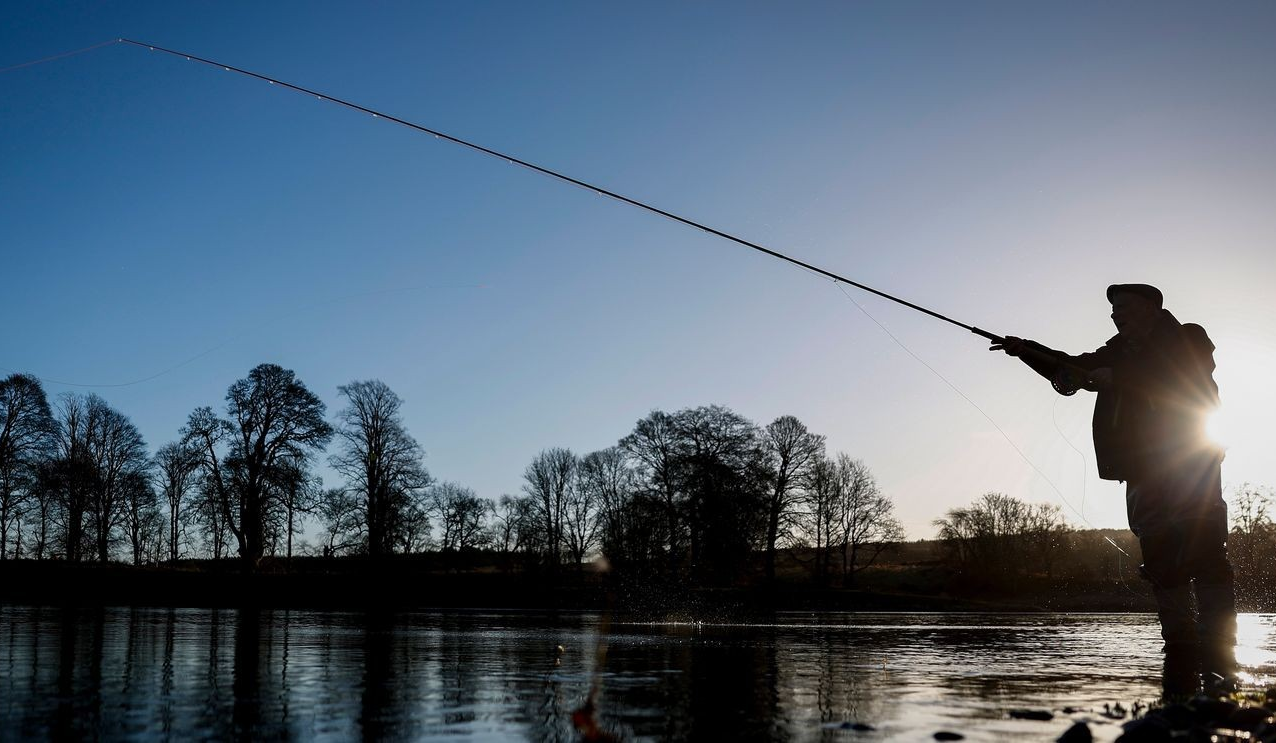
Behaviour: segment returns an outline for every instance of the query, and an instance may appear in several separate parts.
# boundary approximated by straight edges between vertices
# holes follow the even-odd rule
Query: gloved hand
[[[1003,351],[1008,355],[1014,357],[1020,357],[1028,347],[1024,339],[1006,335],[1000,343],[995,342],[990,345],[989,351]]]

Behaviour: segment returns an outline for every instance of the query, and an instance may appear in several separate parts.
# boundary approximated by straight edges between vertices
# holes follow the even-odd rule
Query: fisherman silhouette
[[[1197,691],[1203,673],[1207,687],[1224,690],[1235,684],[1235,642],[1236,622],[1233,574],[1226,552],[1227,510],[1221,494],[1221,450],[1205,437],[1205,419],[1218,405],[1218,390],[1213,378],[1213,344],[1201,326],[1181,323],[1164,307],[1161,291],[1146,284],[1115,284],[1106,289],[1117,334],[1095,352],[1071,356],[1032,341],[1008,336],[989,348],[1018,358],[1050,381],[1059,394],[1070,395],[1081,389],[1098,392],[1093,419],[1094,443],[1100,478],[1125,482],[1128,525],[1138,538],[1144,561],[1139,572],[1152,584],[1164,642],[1164,692],[1169,697]],[[1193,588],[1197,609],[1192,610]]]

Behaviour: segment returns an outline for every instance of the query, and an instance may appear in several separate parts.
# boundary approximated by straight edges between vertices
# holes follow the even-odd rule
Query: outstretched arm
[[[1007,335],[1000,343],[994,342],[988,350],[1002,351],[1011,356],[1016,357],[1050,382],[1056,391],[1063,395],[1073,395],[1079,388],[1094,391],[1111,386],[1112,375],[1106,346],[1095,352],[1073,356],[1055,350],[1033,341]]]

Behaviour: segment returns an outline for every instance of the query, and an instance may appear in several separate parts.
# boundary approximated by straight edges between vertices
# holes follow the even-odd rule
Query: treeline
[[[824,438],[790,415],[761,426],[720,405],[651,412],[611,447],[580,455],[562,447],[542,450],[525,468],[521,492],[488,500],[460,483],[435,481],[424,465],[424,451],[404,427],[401,399],[382,381],[356,381],[338,388],[341,406],[331,419],[323,402],[289,370],[263,363],[229,386],[221,409],[197,407],[174,439],[151,454],[135,425],[96,394],[65,394],[51,404],[37,379],[18,373],[0,381],[0,558],[159,564],[190,558],[236,558],[253,570],[267,557],[364,555],[373,558],[438,551],[456,568],[482,563],[555,577],[583,570],[584,562],[601,556],[613,574],[655,578],[658,584],[726,585],[748,579],[797,581],[823,586],[854,586],[864,570],[908,552],[892,503],[863,462],[826,449]],[[1136,575],[1138,552],[1133,537],[1071,530],[1058,507],[989,493],[935,521],[941,555],[917,558],[937,562],[959,592],[1012,591],[1044,581],[1125,581]],[[1270,566],[1276,563],[1275,499],[1270,489],[1245,485],[1233,492],[1230,552],[1241,590],[1271,604]],[[341,480],[326,486],[314,470],[324,460]]]
[[[540,452],[526,468],[522,495],[501,497],[495,519],[500,540],[496,546],[503,554],[520,553],[534,565],[554,572],[567,563],[577,567],[596,549],[616,572],[687,578],[703,583],[727,583],[745,576],[755,554],[760,554],[766,578],[774,578],[777,554],[781,549],[798,546],[812,547],[811,571],[822,582],[838,577],[845,582],[875,561],[885,546],[904,538],[891,501],[881,493],[866,465],[843,454],[828,455],[824,439],[792,416],[783,416],[763,427],[722,406],[703,406],[675,412],[653,411],[614,446],[580,456],[567,449],[553,448]]]
[[[986,493],[967,506],[952,510],[934,523],[938,531],[938,551],[949,573],[947,588],[960,595],[993,594],[1006,596],[1029,593],[1064,593],[1068,591],[1102,591],[1104,585],[1115,585],[1119,593],[1147,593],[1150,589],[1137,570],[1141,561],[1137,538],[1127,530],[1076,530],[1065,523],[1060,506],[1045,503],[1031,504],[1000,493]],[[1271,518],[1276,509],[1276,496],[1271,489],[1246,483],[1229,492],[1231,524],[1227,550],[1235,573],[1238,601],[1250,610],[1270,610],[1276,606],[1276,586],[1271,582],[1272,566],[1276,564],[1276,525]]]
[[[1022,580],[1031,576],[1043,576],[1048,580],[1053,579],[1062,562],[1084,547],[1074,539],[1074,530],[1065,523],[1060,506],[1045,503],[1031,504],[1001,493],[991,492],[985,494],[968,506],[950,510],[946,516],[934,522],[948,562],[958,574],[970,581],[993,587],[1015,588]]]
[[[51,404],[37,378],[16,373],[0,383],[0,557],[153,564],[193,557],[238,558],[253,569],[266,557],[307,554],[384,556],[435,550],[456,555],[486,549],[510,566],[556,574],[600,554],[614,570],[731,582],[760,553],[767,577],[774,577],[777,552],[787,547],[810,547],[809,572],[822,582],[851,580],[904,532],[864,463],[825,450],[825,440],[790,415],[761,426],[720,405],[649,414],[614,446],[582,455],[563,448],[545,449],[527,465],[521,493],[489,501],[459,483],[435,482],[423,464],[424,452],[403,424],[400,398],[381,381],[357,381],[337,388],[343,405],[330,421],[324,403],[288,369],[263,363],[229,386],[222,410],[202,406],[190,413],[177,438],[150,454],[140,433],[128,418],[97,395],[66,393]],[[327,488],[313,470],[324,456],[343,481]],[[298,541],[308,522],[321,534],[316,545]]]

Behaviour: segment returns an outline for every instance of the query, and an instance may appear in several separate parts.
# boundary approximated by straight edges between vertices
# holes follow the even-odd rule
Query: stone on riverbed
[[[1057,739],[1057,743],[1091,743],[1093,737],[1088,725],[1084,722],[1076,722]]]
[[[1264,724],[1271,725],[1273,721],[1273,713],[1269,710],[1259,707],[1237,709],[1224,722],[1224,726],[1235,729],[1244,730],[1250,732],[1254,732]]]
[[[1235,699],[1199,695],[1185,703],[1177,703],[1149,710],[1145,716],[1123,725],[1124,734],[1117,739],[1118,743],[1139,743],[1145,741],[1167,741],[1177,737],[1193,740],[1237,741],[1276,741],[1276,721],[1271,703],[1260,705],[1261,696],[1250,696],[1243,701],[1252,706],[1242,706]]]
[[[838,729],[858,731],[863,732],[870,731],[874,731],[876,728],[866,723],[860,722],[845,721],[835,726]]]
[[[1008,712],[1010,717],[1016,719],[1022,719],[1044,721],[1052,720],[1054,717],[1053,713],[1047,710],[1019,709],[1013,709]]]
[[[1170,725],[1165,719],[1154,715],[1150,715],[1126,723],[1122,726],[1124,733],[1117,739],[1117,743],[1158,743],[1171,740],[1173,735]]]

